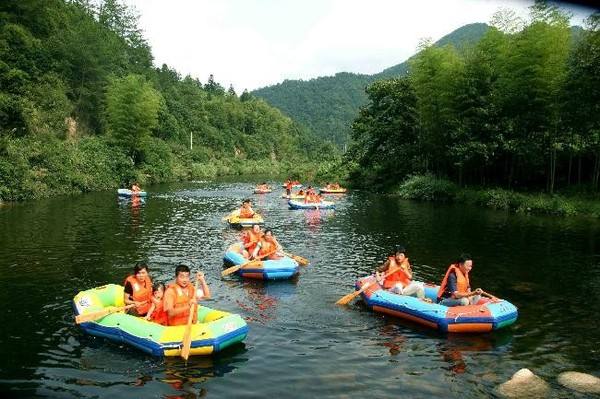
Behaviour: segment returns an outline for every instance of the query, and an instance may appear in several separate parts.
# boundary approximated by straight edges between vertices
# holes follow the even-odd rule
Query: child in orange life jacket
[[[162,283],[155,283],[153,289],[153,295],[151,299],[151,305],[149,310],[145,318],[147,320],[151,320],[156,323],[163,325],[167,325],[167,314],[164,310],[163,295],[164,297],[165,285]]]
[[[254,258],[263,259],[267,259],[274,260],[281,259],[282,255],[280,252],[282,251],[282,247],[273,235],[271,230],[266,229],[264,235],[254,250],[253,255]]]
[[[399,245],[382,266],[377,269],[376,274],[376,278],[379,283],[383,284],[383,288],[400,295],[415,296],[421,299],[425,298],[424,284],[412,281],[412,269],[406,255],[406,249]],[[385,277],[384,274],[392,272]]]
[[[204,278],[203,273],[197,272],[197,278],[200,285],[197,292],[194,291],[194,285],[190,280],[190,269],[185,265],[178,265],[175,270],[175,283],[169,285],[165,291],[164,300],[164,310],[167,314],[167,322],[169,326],[178,325],[186,325],[192,305],[198,301],[204,299],[209,299],[211,296],[210,290]],[[193,323],[197,323],[197,314],[193,314]]]

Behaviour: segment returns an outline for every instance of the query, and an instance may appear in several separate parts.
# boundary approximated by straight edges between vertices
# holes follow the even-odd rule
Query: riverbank
[[[95,191],[111,190],[128,185],[135,180],[142,185],[216,178],[222,176],[252,175],[269,176],[301,176],[309,178],[318,172],[317,163],[300,157],[295,159],[279,159],[273,156],[265,159],[250,159],[234,156],[225,159],[222,154],[213,154],[205,148],[199,147],[192,151],[183,146],[171,145],[161,140],[149,140],[145,148],[144,161],[136,166],[123,150],[113,145],[106,138],[90,136],[74,140],[62,140],[49,136],[0,139],[0,200],[9,201],[33,199]]]
[[[600,218],[600,198],[591,194],[587,196],[579,195],[552,195],[540,193],[524,193],[498,188],[462,188],[450,181],[427,175],[418,175],[410,177],[393,190],[394,194],[406,199],[425,201],[437,201],[462,203],[476,205],[499,210],[506,210],[518,213],[526,213],[565,216],[581,215]]]

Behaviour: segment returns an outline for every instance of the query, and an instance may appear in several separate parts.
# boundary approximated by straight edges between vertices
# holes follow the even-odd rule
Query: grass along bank
[[[402,183],[393,192],[402,198],[424,201],[441,201],[471,204],[501,210],[507,210],[518,213],[525,213],[566,216],[585,215],[600,219],[600,199],[597,195],[553,195],[538,193],[534,194],[517,192],[498,188],[462,188],[450,181],[429,175],[412,175]]]

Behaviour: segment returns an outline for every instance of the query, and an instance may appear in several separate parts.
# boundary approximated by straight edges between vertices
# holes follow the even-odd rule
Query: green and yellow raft
[[[80,324],[81,328],[87,333],[95,336],[104,337],[117,342],[123,342],[155,356],[180,356],[185,326],[164,326],[124,313],[113,313],[96,320]],[[218,352],[245,339],[248,329],[246,322],[239,315],[212,309],[202,306],[198,306],[198,323],[193,325],[191,333],[192,338],[190,355],[207,355]],[[73,298],[73,304],[75,315],[97,312],[112,306],[124,306],[123,297],[124,288],[120,285],[110,284],[104,286],[80,292]]]

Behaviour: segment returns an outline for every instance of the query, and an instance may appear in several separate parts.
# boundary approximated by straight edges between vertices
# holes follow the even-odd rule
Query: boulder
[[[500,395],[510,398],[543,398],[547,397],[550,389],[548,384],[541,378],[537,376],[528,369],[524,368],[516,372],[511,379],[499,385],[497,390]]]
[[[600,378],[594,376],[589,374],[571,371],[561,373],[557,378],[558,382],[563,386],[572,390],[583,393],[589,393],[600,394]]]

